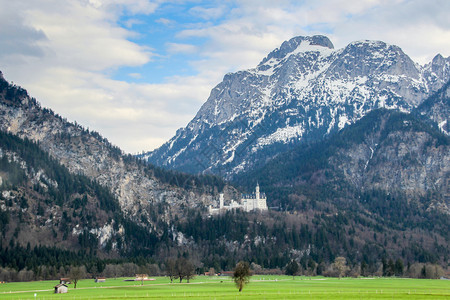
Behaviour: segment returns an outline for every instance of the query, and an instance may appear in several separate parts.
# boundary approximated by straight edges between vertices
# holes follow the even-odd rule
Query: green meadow
[[[216,277],[198,276],[189,283],[171,283],[167,277],[155,277],[154,281],[137,282],[124,281],[124,278],[110,279],[103,283],[96,283],[92,280],[79,280],[76,290],[71,283],[67,294],[53,294],[54,287],[59,281],[47,281],[12,283],[0,284],[0,299],[7,299],[450,299],[450,281],[444,280],[411,279],[393,278],[347,278],[299,277],[277,276],[258,276],[252,276],[249,284],[239,293],[230,277]]]

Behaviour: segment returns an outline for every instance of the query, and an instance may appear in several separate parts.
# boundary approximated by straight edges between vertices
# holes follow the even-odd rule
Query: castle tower
[[[260,198],[260,190],[259,183],[257,183],[256,188],[256,200],[259,200]]]
[[[222,193],[220,194],[219,195],[219,209],[222,209],[224,206],[224,194]]]

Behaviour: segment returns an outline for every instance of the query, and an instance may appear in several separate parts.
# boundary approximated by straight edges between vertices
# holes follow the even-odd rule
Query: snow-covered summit
[[[416,63],[397,46],[378,41],[357,41],[337,50],[326,36],[298,37],[284,42],[281,46],[270,53],[255,68],[225,75],[223,81],[216,86],[193,120],[166,144],[149,154],[149,162],[189,172],[211,171],[227,176],[231,176],[270,158],[296,144],[306,141],[319,139],[356,121],[372,110],[381,107],[409,112],[450,79],[450,59],[438,56],[428,65],[423,67]]]
[[[261,61],[259,65],[262,65],[272,59],[280,60],[291,54],[295,54],[300,52],[315,51],[323,51],[325,48],[330,49],[334,49],[334,47],[330,40],[327,37],[318,35],[310,37],[306,36],[298,36],[293,38],[288,41],[283,42],[281,46],[273,51],[265,58]]]

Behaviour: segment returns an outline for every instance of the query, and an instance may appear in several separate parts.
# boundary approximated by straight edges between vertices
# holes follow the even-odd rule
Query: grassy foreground
[[[409,279],[393,278],[344,278],[340,280],[335,278],[309,277],[296,277],[295,280],[287,276],[253,276],[240,294],[229,277],[216,277],[198,276],[188,284],[171,283],[167,277],[155,277],[156,281],[146,281],[142,287],[140,282],[127,282],[122,279],[108,279],[103,283],[96,283],[92,280],[82,280],[78,282],[77,289],[73,289],[73,284],[69,285],[69,292],[65,294],[53,294],[53,287],[60,282],[54,281],[44,281],[0,284],[0,299],[155,299],[404,299],[450,299],[450,281],[442,280]]]

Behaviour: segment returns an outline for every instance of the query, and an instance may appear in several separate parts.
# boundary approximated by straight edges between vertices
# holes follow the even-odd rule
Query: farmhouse
[[[67,293],[68,291],[68,286],[64,284],[59,284],[54,287],[54,293]]]
[[[260,192],[259,184],[257,184],[255,189],[255,193],[247,194],[242,194],[241,197],[240,204],[232,199],[230,205],[226,206],[224,204],[224,195],[222,194],[219,195],[219,208],[213,208],[210,204],[209,209],[209,214],[211,215],[220,213],[226,211],[236,209],[242,209],[247,212],[255,210],[265,211],[268,210],[267,203],[267,199],[265,194]]]

